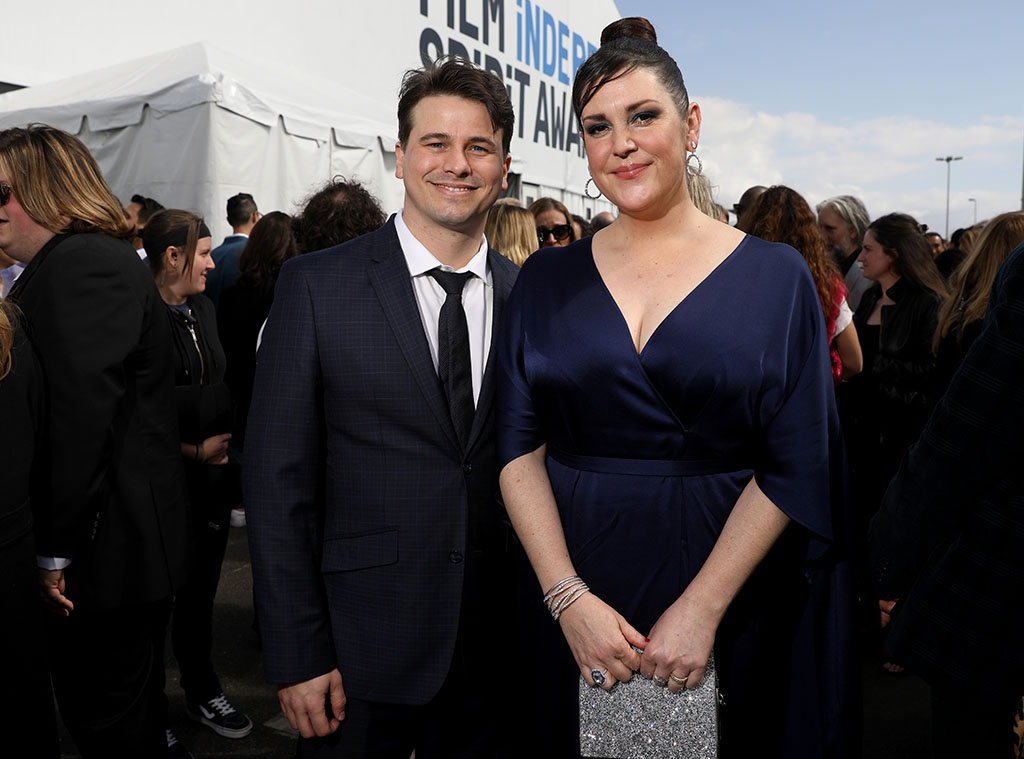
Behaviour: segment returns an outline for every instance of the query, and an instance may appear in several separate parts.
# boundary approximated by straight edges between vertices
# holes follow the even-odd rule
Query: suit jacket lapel
[[[437,419],[441,429],[455,448],[459,450],[459,443],[451,419],[446,398],[440,380],[434,367],[413,288],[410,273],[404,257],[392,219],[374,237],[371,257],[373,262],[368,268],[368,276],[386,317],[428,407]]]
[[[493,289],[491,340],[479,395],[476,412],[466,449],[471,449],[482,432],[489,416],[493,411],[496,383],[496,369],[501,316],[506,301],[511,291],[515,277],[509,275],[504,267],[496,264],[496,260],[500,258],[500,254],[491,249],[488,252]]]
[[[22,294],[43,264],[50,251],[70,235],[64,234],[58,234],[49,240],[35,255],[12,286],[7,297],[13,302],[17,302],[18,297]]]

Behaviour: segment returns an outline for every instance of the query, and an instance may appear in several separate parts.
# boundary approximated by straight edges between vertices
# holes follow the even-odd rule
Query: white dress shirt
[[[465,282],[462,298],[469,334],[474,404],[478,401],[484,370],[488,356],[491,339],[493,304],[493,287],[490,269],[487,260],[488,243],[484,237],[477,252],[465,267],[459,269],[458,273],[470,272],[476,275]],[[447,296],[440,284],[426,272],[438,268],[450,272],[455,270],[439,261],[409,230],[400,212],[395,215],[395,226],[412,280],[414,292],[436,372],[438,367],[438,325],[441,308]]]
[[[6,298],[14,283],[24,270],[26,265],[25,263],[17,262],[12,265],[0,271],[0,280],[2,280],[2,285],[0,285],[0,298]]]

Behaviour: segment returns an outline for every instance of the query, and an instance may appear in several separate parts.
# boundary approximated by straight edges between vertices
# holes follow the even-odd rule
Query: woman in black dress
[[[276,211],[264,215],[255,225],[239,259],[239,274],[234,283],[222,292],[217,310],[217,330],[225,353],[227,364],[225,380],[234,401],[235,411],[231,445],[240,452],[244,452],[244,438],[256,363],[257,337],[272,305],[277,278],[284,261],[297,255],[299,251],[292,229],[292,218],[286,214]]]

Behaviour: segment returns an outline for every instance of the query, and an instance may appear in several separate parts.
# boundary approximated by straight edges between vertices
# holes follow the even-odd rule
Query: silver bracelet
[[[561,613],[585,593],[589,592],[589,588],[579,576],[574,575],[563,579],[550,588],[543,598],[545,605],[555,621],[559,619]]]

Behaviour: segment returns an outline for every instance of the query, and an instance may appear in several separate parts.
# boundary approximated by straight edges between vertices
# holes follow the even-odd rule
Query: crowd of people
[[[404,207],[389,218],[361,184],[338,177],[313,191],[295,215],[260,211],[251,193],[226,200],[231,234],[217,247],[202,217],[137,194],[122,208],[81,141],[44,124],[0,131],[0,265],[0,420],[6,433],[6,485],[0,510],[1,603],[12,623],[1,627],[3,718],[33,737],[32,756],[59,756],[54,704],[83,757],[191,757],[169,726],[163,650],[168,631],[189,716],[227,739],[244,739],[255,726],[224,692],[213,660],[217,589],[231,526],[247,529],[264,668],[305,757],[581,756],[579,688],[630,688],[635,674],[675,694],[715,682],[720,757],[859,757],[858,649],[874,645],[887,672],[915,671],[933,684],[933,755],[1015,757],[1014,722],[1024,696],[1024,659],[1017,638],[1024,573],[1024,498],[1014,456],[1024,411],[1024,212],[1009,212],[945,240],[902,212],[871,217],[860,199],[844,194],[813,206],[790,186],[750,187],[727,213],[698,159],[702,114],[647,20],[617,20],[576,74],[572,97],[592,176],[582,191],[617,208],[585,220],[554,197],[522,202],[506,195],[515,112],[499,79],[456,57],[407,73],[400,87],[396,175],[405,185]],[[968,680],[985,696],[962,697]]]

